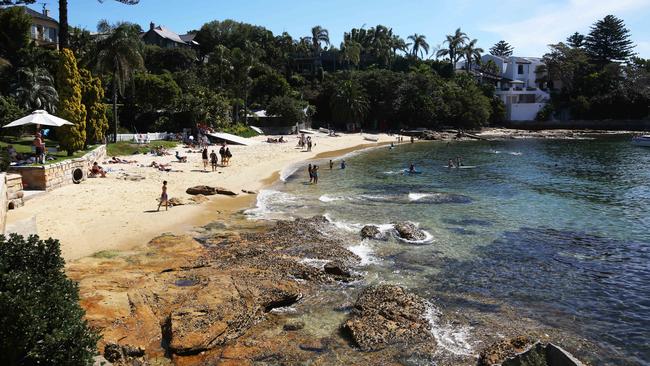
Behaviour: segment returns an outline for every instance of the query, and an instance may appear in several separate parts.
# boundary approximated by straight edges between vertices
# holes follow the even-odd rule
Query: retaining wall
[[[106,157],[106,146],[102,145],[80,158],[71,159],[56,163],[39,166],[30,166],[10,167],[7,172],[19,174],[22,178],[22,185],[24,189],[31,190],[44,190],[48,191],[65,185],[73,183],[73,172],[77,169],[81,169],[83,175],[82,179],[86,179],[89,171],[93,163],[101,160]]]
[[[515,121],[505,122],[500,125],[511,128],[532,130],[551,129],[574,129],[578,130],[582,129],[605,130],[643,131],[650,131],[650,120],[571,120],[567,121]]]

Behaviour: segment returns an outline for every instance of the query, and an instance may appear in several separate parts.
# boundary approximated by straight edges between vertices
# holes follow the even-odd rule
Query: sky
[[[432,48],[442,44],[445,34],[453,33],[458,26],[472,38],[478,39],[479,46],[487,51],[493,44],[502,39],[514,46],[516,56],[540,56],[548,51],[547,45],[561,41],[574,32],[588,33],[591,24],[609,14],[622,18],[631,32],[632,39],[637,45],[636,51],[640,57],[650,58],[650,0],[506,0],[492,1],[470,0],[239,0],[141,0],[140,4],[133,6],[125,5],[112,0],[105,0],[103,4],[93,0],[69,0],[69,23],[94,31],[99,20],[106,19],[110,22],[128,21],[140,24],[144,29],[148,29],[150,22],[167,27],[179,34],[199,28],[208,21],[230,19],[263,26],[278,34],[286,31],[296,38],[308,35],[312,26],[319,25],[329,30],[331,42],[338,47],[344,33],[352,28],[369,27],[380,24],[393,28],[394,32],[404,38],[415,33],[424,34]],[[58,1],[52,0],[40,0],[31,7],[39,11],[45,1],[54,18],[58,18]]]

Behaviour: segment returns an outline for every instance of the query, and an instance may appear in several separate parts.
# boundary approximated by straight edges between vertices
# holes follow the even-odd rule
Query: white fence
[[[117,142],[124,141],[140,143],[148,143],[149,141],[164,140],[170,135],[166,132],[157,132],[153,133],[128,134],[117,134]],[[114,135],[108,135],[108,141],[113,141]]]

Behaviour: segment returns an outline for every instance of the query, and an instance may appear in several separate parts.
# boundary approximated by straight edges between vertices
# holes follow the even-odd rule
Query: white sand
[[[177,206],[166,211],[154,212],[161,191],[162,181],[167,180],[169,197],[190,198],[184,191],[189,187],[197,185],[221,186],[239,193],[242,189],[258,190],[268,184],[285,167],[313,158],[318,154],[377,145],[365,140],[358,134],[343,135],[339,137],[329,137],[323,134],[311,135],[315,145],[311,152],[304,152],[297,148],[295,136],[290,136],[286,144],[267,144],[265,135],[254,138],[261,143],[251,146],[229,146],[233,155],[230,167],[218,168],[218,172],[204,172],[200,153],[187,153],[187,148],[178,147],[182,154],[189,157],[189,163],[177,163],[173,155],[161,157],[142,155],[123,157],[130,160],[138,160],[137,164],[102,164],[110,170],[107,178],[89,179],[78,185],[70,184],[27,201],[24,207],[9,212],[7,220],[9,225],[19,223],[25,220],[35,220],[38,234],[43,238],[52,237],[60,240],[63,257],[69,262],[105,250],[124,250],[145,243],[153,237],[166,232],[181,233],[195,225],[207,223],[219,211],[231,212],[235,208],[240,209],[253,203],[254,195],[242,195],[238,198],[215,196],[210,202],[199,205]],[[172,163],[172,168],[182,172],[162,172],[147,166],[153,161],[160,163]],[[120,179],[123,173],[144,176],[145,180],[135,181]],[[379,142],[395,141],[394,137],[381,134]],[[210,153],[213,148],[218,152],[218,147],[210,147]]]

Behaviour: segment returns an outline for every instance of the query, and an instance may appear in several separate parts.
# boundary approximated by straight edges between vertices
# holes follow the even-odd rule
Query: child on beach
[[[168,202],[167,185],[167,181],[163,181],[162,191],[158,208],[157,207],[157,211],[159,211],[161,206],[163,203],[164,201],[166,212],[168,209]]]

